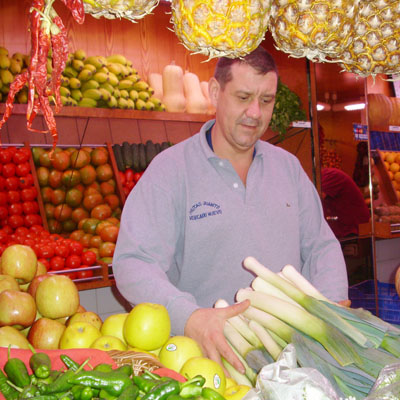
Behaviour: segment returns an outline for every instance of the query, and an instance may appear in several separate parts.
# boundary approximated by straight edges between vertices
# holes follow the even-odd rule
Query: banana
[[[116,75],[111,72],[110,72],[108,76],[108,82],[114,87],[115,87],[119,84],[119,80]]]
[[[118,108],[123,109],[127,109],[128,105],[128,104],[127,100],[121,97],[121,98],[118,99]]]
[[[17,95],[17,99],[20,104],[26,104],[28,100],[28,95],[27,90],[21,90]]]
[[[8,70],[0,70],[0,78],[5,86],[11,84],[14,78],[13,74],[7,69]]]
[[[8,95],[9,91],[10,90],[9,85],[3,85],[1,89],[1,91],[3,94],[4,95]],[[5,97],[7,96],[2,96]]]
[[[139,98],[138,93],[136,90],[132,89],[131,91],[130,89],[129,95],[132,100],[135,101]]]
[[[8,56],[9,54],[8,50],[4,47],[0,46],[0,55],[4,55]]]
[[[0,91],[3,86],[2,80],[0,78]]]
[[[83,96],[81,90],[77,89],[73,89],[72,91],[71,89],[71,96],[75,101],[80,102],[78,101],[82,100]]]
[[[47,58],[47,66],[46,64],[47,69],[47,73],[51,74],[53,69],[52,62],[53,61],[49,58]]]
[[[109,101],[107,102],[107,106],[110,108],[116,108],[118,106],[118,102],[116,98],[113,96],[111,96]]]
[[[106,66],[104,67],[103,67],[97,70],[98,73],[104,73],[108,75],[110,71],[109,70]]]
[[[162,103],[161,100],[155,97],[150,97],[149,100],[151,102],[154,104],[154,107],[160,107]]]
[[[132,67],[127,65],[126,68],[126,69],[129,74],[130,75],[135,73],[133,72],[134,70]],[[136,73],[137,75],[137,72]]]
[[[78,60],[83,61],[86,59],[86,54],[84,50],[80,49],[79,49],[74,52],[74,58]]]
[[[111,96],[110,92],[103,88],[98,88],[100,89],[96,89],[100,92],[101,96],[101,99],[105,101],[106,102],[108,102],[110,100]]]
[[[24,61],[23,63],[24,67],[28,67],[30,64],[30,55],[24,55],[23,61]]]
[[[112,95],[114,92],[114,87],[110,84],[107,82],[103,82],[105,83],[100,84],[100,88],[103,88],[107,90]]]
[[[92,89],[98,89],[100,85],[99,84],[98,82],[93,79],[89,80],[82,84],[81,89],[82,93],[87,90]]]
[[[72,105],[72,102],[70,102],[69,98],[65,97],[66,96],[61,96],[61,101],[63,106],[68,106]]]
[[[121,66],[121,74],[120,74],[122,78],[126,78],[127,76],[131,75],[130,71],[129,70],[126,66],[122,65]]]
[[[17,59],[13,59],[13,57],[10,61],[10,65],[9,69],[11,73],[15,75],[20,74],[22,69],[23,61],[19,62]]]
[[[148,102],[145,102],[145,106],[147,111],[153,111],[155,108],[154,103],[150,101],[146,101]]]
[[[120,89],[120,96],[121,98],[128,99],[129,97],[129,93],[128,91],[124,89]]]
[[[122,69],[120,64],[116,63],[108,63],[106,66],[108,70],[118,76],[119,75],[122,73]]]
[[[78,59],[74,59],[71,64],[72,67],[79,72],[83,70],[85,66],[85,65],[83,61]]]
[[[112,63],[116,63],[124,65],[124,66],[127,65],[127,60],[124,55],[118,54],[114,54],[112,55],[107,57],[107,62]]]
[[[70,97],[69,100],[71,104],[71,106],[78,106],[78,102],[72,97]]]
[[[60,89],[60,95],[66,98],[71,97],[71,93],[69,89],[63,86],[61,86]]]
[[[69,78],[65,76],[62,75],[61,78],[61,85],[67,87],[69,86]]]
[[[158,107],[155,107],[155,111],[166,111],[166,108],[164,104],[162,104]]]
[[[102,67],[105,67],[108,62],[106,58],[107,57],[102,56],[98,56],[99,60],[102,64]]]
[[[119,99],[121,97],[120,90],[118,88],[114,88],[114,92],[113,94],[116,99]]]
[[[89,89],[82,92],[84,98],[90,98],[95,100],[99,100],[102,98],[101,93],[98,89]]]
[[[146,110],[146,102],[141,99],[137,99],[139,100],[136,100],[135,104],[135,108],[139,110]]]
[[[147,90],[147,91],[151,96],[154,95],[155,91],[150,85]]]
[[[78,75],[78,71],[76,70],[71,66],[68,66],[64,69],[63,74],[69,78],[74,77],[75,79]]]
[[[97,101],[91,98],[86,98],[84,97],[83,99],[78,102],[78,106],[81,107],[96,107],[97,105]]]
[[[93,75],[97,70],[95,66],[91,64],[87,63],[85,65],[85,69],[87,69],[92,72]]]
[[[137,75],[136,74],[132,74],[126,77],[127,80],[131,80],[133,84],[140,81],[141,78]]]
[[[8,56],[4,54],[0,54],[0,69],[8,69],[10,66],[11,62]]]
[[[87,57],[84,61],[84,64],[89,64],[93,65],[96,69],[96,70],[101,68],[105,66],[106,63],[104,63],[101,57],[102,56],[89,56],[91,57]]]
[[[149,101],[150,95],[147,91],[139,91],[138,94],[139,99],[143,100],[145,102]]]
[[[93,74],[93,72],[89,69],[87,68],[88,64],[87,64],[83,70],[79,72],[78,78],[81,82],[85,82],[92,78]]]
[[[138,92],[143,91],[147,91],[149,87],[148,83],[144,82],[146,81],[141,80],[141,81],[135,83],[133,87],[133,89],[137,90]]]
[[[124,80],[119,81],[118,87],[120,90],[125,89],[125,90],[129,90],[133,88],[133,83],[132,81],[128,79],[124,79]]]
[[[127,108],[132,110],[135,109],[135,104],[133,100],[129,98],[127,100]]]
[[[127,66],[132,67],[132,61],[131,61],[127,59]]]
[[[82,84],[80,80],[77,78],[72,78],[74,77],[70,78],[70,88],[73,89],[78,89],[80,88]]]
[[[11,58],[15,60],[22,65],[23,64],[24,56],[22,53],[18,52],[17,52],[13,54]]]
[[[69,53],[68,56],[66,63],[66,66],[71,66],[72,62],[74,59],[74,55],[73,53]]]
[[[102,83],[107,82],[109,80],[109,76],[106,73],[102,72],[97,72],[93,75],[93,79],[99,83],[99,84]]]
[[[3,99],[3,95],[1,91],[0,94],[0,103]]]

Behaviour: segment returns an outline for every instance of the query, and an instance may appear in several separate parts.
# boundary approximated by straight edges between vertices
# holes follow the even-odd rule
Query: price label
[[[294,127],[305,128],[311,128],[311,122],[309,121],[293,121],[291,125]]]
[[[389,130],[391,131],[400,132],[400,126],[391,126],[393,125],[389,126]]]

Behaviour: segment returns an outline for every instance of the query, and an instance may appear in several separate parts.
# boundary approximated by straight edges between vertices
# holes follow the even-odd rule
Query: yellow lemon
[[[234,385],[236,386],[232,386],[225,391],[224,396],[226,400],[238,400],[242,399],[251,388],[249,386],[243,385]]]

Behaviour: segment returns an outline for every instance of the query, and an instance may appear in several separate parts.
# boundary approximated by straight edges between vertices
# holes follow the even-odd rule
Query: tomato
[[[125,178],[127,182],[132,181],[133,181],[133,179],[134,173],[132,169],[128,168],[127,170],[126,168],[125,174]]]
[[[44,227],[41,225],[37,224],[30,227],[30,232],[32,232],[34,234],[38,234],[42,232],[43,231],[46,233],[44,234],[48,234],[48,232],[46,231],[44,231]]]
[[[8,190],[17,190],[20,188],[19,179],[19,178],[15,176],[12,176],[5,179],[5,189]]]
[[[138,182],[141,177],[143,173],[144,172],[137,172],[136,173],[135,172],[133,176],[133,180],[136,184]]]
[[[23,242],[23,244],[32,248],[33,248],[34,244],[35,246],[35,241],[33,239],[25,238]]]
[[[129,191],[132,190],[135,185],[135,182],[133,181],[127,181],[126,185],[125,186]]]
[[[9,214],[12,215],[20,215],[24,212],[23,211],[22,203],[14,203],[9,206]]]
[[[4,206],[0,206],[0,220],[3,220],[7,218],[8,216],[8,208]]]
[[[60,244],[55,247],[55,255],[58,256],[65,258],[66,258],[69,256],[70,252],[69,247],[66,245]]]
[[[19,227],[24,225],[24,218],[20,215],[10,215],[8,219],[8,224],[9,224],[11,228],[15,229]]]
[[[34,185],[34,182],[33,177],[31,173],[26,174],[28,175],[19,178],[19,185],[20,189],[23,189],[28,188]]]
[[[4,229],[0,229],[0,243],[6,243],[7,239],[8,239],[8,235]]]
[[[115,243],[111,242],[103,242],[99,247],[99,254],[101,258],[106,257],[112,257],[114,253],[115,247]]]
[[[30,157],[30,152],[28,153],[26,150],[30,151],[27,149],[21,148],[22,149],[17,149],[12,158],[12,161],[16,164],[20,164],[24,163],[28,161]]]
[[[81,264],[81,258],[80,256],[75,254],[72,254],[68,256],[65,261],[65,267],[68,268],[74,269],[75,268],[79,268]]]
[[[0,206],[4,206],[7,205],[7,194],[4,192],[0,192]]]
[[[9,148],[8,146],[8,149],[11,153],[12,157],[14,155],[17,150],[18,149],[14,146],[10,146]]]
[[[55,253],[54,249],[51,246],[47,245],[42,245],[39,251],[39,258],[42,258],[49,259],[53,257]]]
[[[15,175],[15,164],[11,163],[6,163],[8,164],[4,164],[2,170],[2,175],[6,178],[10,177]]]
[[[24,220],[25,226],[30,227],[34,226],[35,225],[41,225],[42,223],[42,219],[40,215],[38,214],[27,214],[29,215],[25,215]]]
[[[0,162],[3,164],[9,163],[12,161],[13,153],[8,149],[3,148],[1,149],[0,150]]]
[[[123,187],[126,181],[126,178],[124,172],[120,171],[118,171],[119,176],[121,184],[122,184]]]
[[[13,233],[13,229],[9,226],[7,225],[3,227],[3,229],[7,234],[8,235],[12,234]]]
[[[80,256],[82,254],[83,250],[83,245],[78,241],[71,241],[71,243],[69,245],[70,254],[72,255],[76,255]]]
[[[125,196],[128,196],[130,192],[130,188],[129,190],[126,186],[124,187],[123,188],[123,189]]]
[[[63,270],[65,266],[65,258],[64,258],[60,256],[55,256],[50,259],[49,264],[50,270],[56,271]]]
[[[7,194],[7,200],[9,204],[12,204],[20,201],[21,200],[21,196],[19,191],[10,190]]]
[[[62,274],[65,275],[71,279],[72,280],[78,279],[77,278],[77,272],[69,272]]]
[[[93,270],[84,270],[80,271],[77,271],[77,278],[80,279],[84,279],[88,278],[93,277]],[[85,265],[81,265],[81,269],[82,268],[88,267]]]
[[[32,214],[37,214],[39,211],[39,206],[37,202],[35,201],[27,201],[22,203],[23,212],[25,215]]]
[[[97,259],[97,257],[95,253],[93,251],[87,250],[82,254],[81,259],[82,263],[88,266],[90,266],[94,265]]]
[[[18,177],[22,177],[27,175],[29,174],[31,170],[30,168],[30,164],[27,162],[19,164],[15,167],[15,173]]]
[[[5,178],[2,176],[0,176],[0,190],[4,190],[5,186],[5,182],[6,182]]]
[[[21,192],[21,197],[22,201],[32,201],[36,199],[38,193],[35,187],[31,187],[31,188],[22,189]]]
[[[47,259],[39,258],[38,261],[41,262],[46,268],[48,272],[50,268],[50,263]]]

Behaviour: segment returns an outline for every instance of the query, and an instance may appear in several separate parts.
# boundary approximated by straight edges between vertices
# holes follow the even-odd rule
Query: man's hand
[[[228,307],[222,308],[205,308],[194,311],[186,322],[184,334],[192,338],[198,342],[202,348],[204,355],[222,365],[221,356],[225,358],[235,369],[242,373],[246,372],[244,367],[227,342],[223,333],[225,321],[230,318],[239,314],[246,310],[250,304],[249,300],[244,301]]]
[[[347,299],[348,300],[344,300],[337,302],[341,305],[346,307],[350,307],[351,305],[351,300]]]

